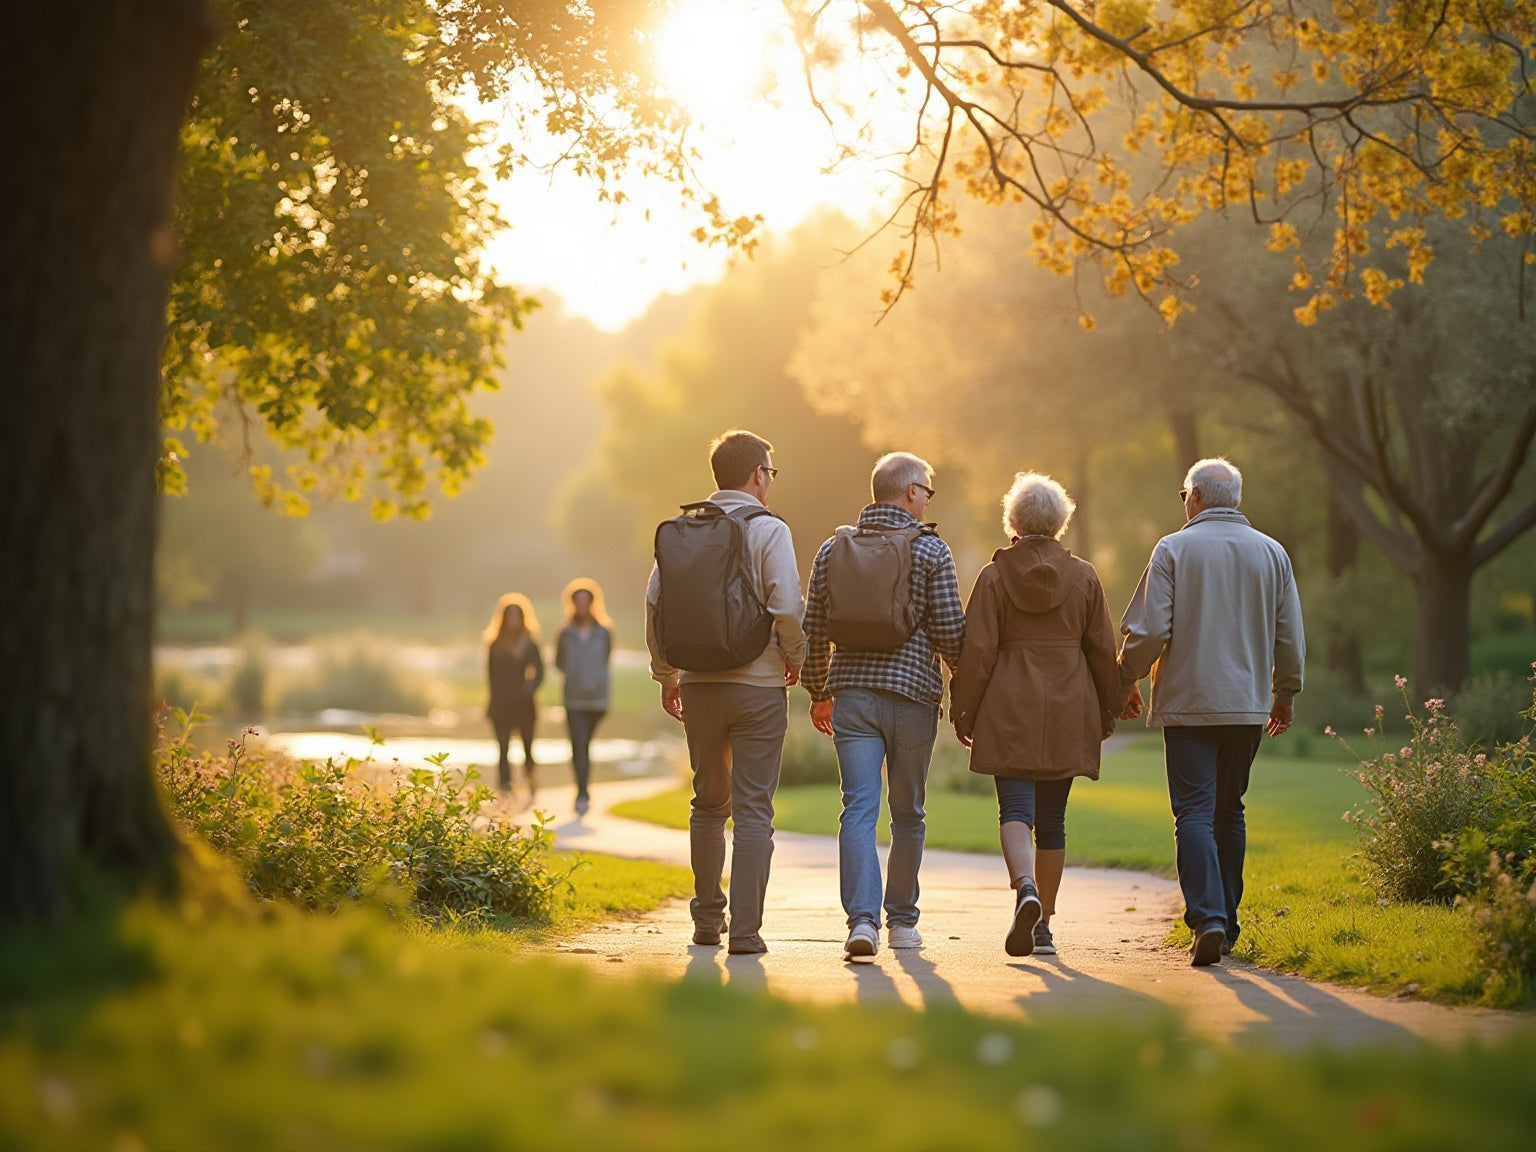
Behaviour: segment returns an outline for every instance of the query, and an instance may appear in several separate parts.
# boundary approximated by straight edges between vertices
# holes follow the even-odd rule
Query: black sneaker
[[[1035,925],[1033,932],[1033,954],[1040,955],[1055,955],[1057,951],[1055,947],[1052,933],[1049,927],[1043,922]]]
[[[1017,890],[1015,911],[1010,929],[1005,939],[1005,950],[1008,955],[1022,957],[1031,955],[1034,950],[1034,929],[1043,916],[1043,907],[1034,881],[1027,878]]]
[[[1195,934],[1191,950],[1191,965],[1197,967],[1214,965],[1220,962],[1225,936],[1225,929],[1219,924],[1207,925]]]
[[[730,936],[728,944],[728,953],[734,955],[765,953],[769,950],[759,934],[752,934],[743,936]]]
[[[692,939],[692,944],[704,946],[718,946],[721,941],[721,928],[695,923]]]

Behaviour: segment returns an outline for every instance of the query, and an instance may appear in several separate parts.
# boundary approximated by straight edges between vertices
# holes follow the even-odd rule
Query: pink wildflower
[[[1401,675],[1395,675],[1394,680],[1396,687],[1401,690],[1406,687],[1407,681],[1405,677]]]

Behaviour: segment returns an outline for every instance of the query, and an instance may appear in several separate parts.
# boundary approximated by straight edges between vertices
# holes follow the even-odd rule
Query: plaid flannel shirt
[[[894,653],[834,650],[828,636],[827,605],[827,563],[832,539],[823,543],[814,561],[804,621],[808,649],[800,680],[815,701],[825,701],[844,689],[857,687],[891,691],[921,703],[941,704],[944,688],[939,658],[955,671],[964,641],[965,616],[949,545],[936,535],[923,535],[914,540],[911,596],[922,623]],[[878,503],[865,506],[859,518],[859,526],[910,528],[919,523],[909,512],[891,505]]]

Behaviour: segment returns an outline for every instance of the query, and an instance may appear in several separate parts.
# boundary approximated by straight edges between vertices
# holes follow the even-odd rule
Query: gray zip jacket
[[[805,662],[806,641],[803,627],[804,605],[791,533],[787,525],[779,518],[763,516],[746,522],[747,575],[751,586],[774,619],[774,634],[761,656],[737,669],[708,673],[681,671],[671,666],[662,655],[655,620],[660,593],[659,573],[653,564],[646,599],[646,639],[651,658],[652,678],[663,685],[716,682],[783,688],[786,663],[797,669]],[[717,490],[707,499],[727,510],[763,506],[753,495],[737,490]]]
[[[1152,684],[1147,720],[1149,726],[1209,726],[1265,723],[1273,705],[1288,706],[1302,689],[1305,643],[1299,598],[1289,557],[1279,543],[1256,530],[1236,508],[1211,508],[1198,513],[1182,529],[1159,540],[1121,622],[1120,676],[1123,693],[1151,670]]]

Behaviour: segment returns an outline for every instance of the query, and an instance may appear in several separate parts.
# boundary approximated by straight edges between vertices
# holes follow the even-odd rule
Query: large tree
[[[1439,267],[1432,283],[1396,294],[1386,310],[1359,300],[1346,302],[1315,325],[1299,329],[1289,321],[1286,296],[1254,271],[1255,260],[1217,257],[1210,307],[1202,309],[1190,332],[1229,374],[1277,400],[1318,451],[1334,497],[1357,530],[1409,578],[1415,591],[1413,689],[1421,696],[1458,689],[1470,671],[1472,577],[1536,524],[1530,451],[1536,436],[1536,325],[1523,301],[1527,271],[1523,244],[1502,236],[1475,243],[1443,225],[1436,239]]]
[[[611,178],[631,162],[673,172],[678,157],[672,112],[652,99],[639,28],[649,4],[596,5],[480,0],[289,0],[262,4],[172,0],[56,0],[10,13],[16,90],[24,95],[14,141],[28,179],[13,181],[5,229],[0,351],[6,364],[0,473],[8,497],[0,548],[0,595],[7,604],[0,653],[12,686],[0,711],[0,918],[60,912],[71,905],[70,876],[98,866],[133,881],[173,878],[173,840],[149,771],[152,596],[166,299],[177,257],[173,186],[180,171],[194,188],[203,162],[242,172],[226,195],[262,199],[285,180],[290,202],[273,218],[266,266],[220,268],[203,256],[224,240],[225,225],[250,214],[202,201],[205,218],[181,222],[193,275],[180,282],[199,303],[248,302],[254,324],[229,310],[204,325],[178,314],[171,353],[168,412],[207,418],[199,390],[245,372],[225,396],[281,436],[303,424],[316,466],[343,458],[358,431],[390,430],[377,466],[341,475],[355,484],[378,474],[404,502],[416,499],[429,454],[449,473],[478,446],[453,397],[472,379],[447,362],[482,335],[441,328],[432,366],[447,373],[446,394],[406,395],[397,380],[432,388],[442,378],[390,363],[375,341],[399,336],[397,315],[366,315],[377,307],[453,314],[435,277],[457,290],[476,277],[454,252],[455,277],[423,263],[432,253],[405,250],[419,226],[481,208],[426,204],[416,221],[368,221],[370,184],[421,179],[409,156],[423,138],[389,140],[396,119],[420,132],[421,94],[382,84],[378,39],[358,22],[372,18],[408,40],[430,83],[498,99],[514,90],[521,107],[567,137],[573,163]],[[263,83],[193,97],[208,46],[240,44],[272,23],[317,30],[312,39],[255,59]],[[355,66],[308,90],[328,53]],[[228,78],[239,62],[215,53],[212,66]],[[462,142],[462,124],[429,129]],[[355,89],[375,96],[363,104],[342,97]],[[411,295],[388,278],[419,280]],[[367,246],[372,234],[388,238],[382,252]],[[428,179],[423,195],[447,187]]]

